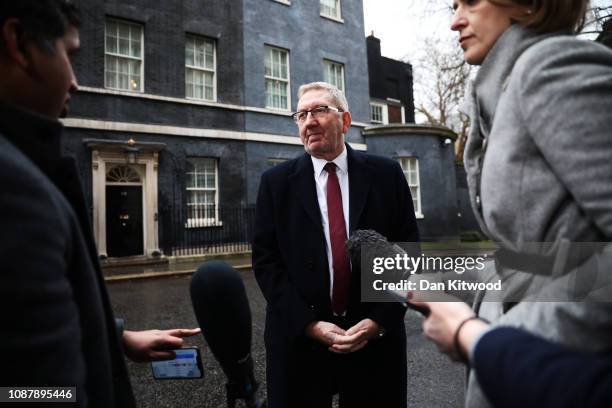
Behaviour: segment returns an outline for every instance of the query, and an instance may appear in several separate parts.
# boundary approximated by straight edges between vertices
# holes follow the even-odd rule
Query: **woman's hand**
[[[426,337],[435,343],[439,350],[455,361],[460,361],[464,360],[473,342],[478,336],[478,335],[488,328],[488,324],[481,320],[476,318],[475,314],[469,306],[453,296],[448,295],[444,295],[445,300],[433,302],[419,300],[419,296],[417,292],[409,292],[408,297],[409,303],[419,307],[427,309],[429,313],[423,323],[423,330]],[[437,298],[441,297],[438,293]]]

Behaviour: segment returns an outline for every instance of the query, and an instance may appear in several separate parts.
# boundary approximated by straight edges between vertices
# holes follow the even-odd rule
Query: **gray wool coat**
[[[491,239],[514,251],[533,251],[533,242],[550,242],[546,256],[560,257],[571,242],[608,242],[612,237],[612,50],[596,43],[561,34],[539,35],[517,24],[510,27],[498,40],[485,59],[468,93],[468,104],[472,123],[464,156],[472,206],[481,227]],[[584,349],[596,351],[612,348],[612,303],[552,302],[522,301],[507,311],[500,302],[486,302],[493,299],[486,293],[480,293],[475,306],[479,314],[497,325],[517,326],[548,339]],[[470,375],[465,406],[472,407],[489,406],[479,388],[476,376]],[[490,264],[496,269],[489,276],[507,276],[522,272]]]

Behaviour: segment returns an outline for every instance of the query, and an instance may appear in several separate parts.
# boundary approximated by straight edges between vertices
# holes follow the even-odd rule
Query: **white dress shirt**
[[[324,170],[324,166],[328,163],[328,161],[311,156],[313,164],[317,195],[325,237],[330,278],[330,297],[331,299],[333,288],[333,278],[334,274],[332,253],[329,228],[329,223],[327,207],[327,187],[328,173]],[[343,152],[332,161],[337,167],[336,172],[341,190],[343,211],[347,236],[349,236],[349,187],[348,168],[346,147],[344,147]]]

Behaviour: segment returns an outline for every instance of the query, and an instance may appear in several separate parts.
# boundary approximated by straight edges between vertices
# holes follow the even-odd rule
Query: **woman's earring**
[[[534,11],[530,9],[526,9],[528,10],[526,11],[527,15],[531,15],[533,12]]]

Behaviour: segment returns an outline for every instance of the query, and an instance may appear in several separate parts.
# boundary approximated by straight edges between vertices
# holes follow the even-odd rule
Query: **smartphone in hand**
[[[157,361],[151,363],[153,377],[156,379],[198,379],[203,377],[203,369],[199,347],[190,347],[172,350],[176,354],[176,358],[171,360]]]

